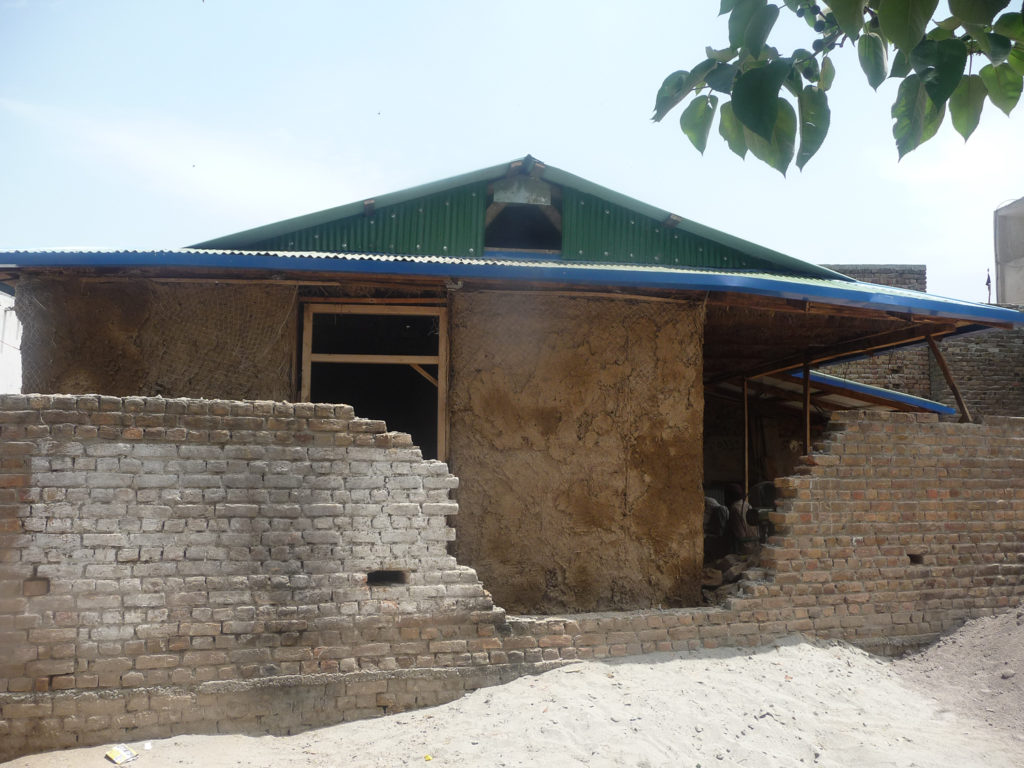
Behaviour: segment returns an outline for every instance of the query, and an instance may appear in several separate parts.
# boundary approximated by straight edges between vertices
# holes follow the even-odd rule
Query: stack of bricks
[[[968,618],[1011,608],[1024,597],[1024,419],[989,419],[984,425],[941,422],[933,415],[839,412],[822,442],[793,477],[780,479],[774,533],[762,553],[762,567],[745,573],[739,592],[723,606],[550,617],[508,617],[493,604],[474,573],[446,554],[456,481],[440,462],[424,461],[405,435],[386,432],[382,423],[355,418],[349,407],[301,404],[60,396],[2,396],[0,400],[0,710],[0,760],[47,749],[202,732],[278,733],[450,701],[463,692],[577,660],[726,646],[750,647],[796,633],[848,640],[871,650],[892,653],[933,640]]]

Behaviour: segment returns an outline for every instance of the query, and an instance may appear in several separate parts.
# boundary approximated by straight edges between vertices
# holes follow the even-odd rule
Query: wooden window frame
[[[443,306],[435,306],[392,304],[367,304],[307,302],[303,304],[303,327],[300,399],[305,402],[310,401],[312,363],[400,364],[410,366],[437,388],[437,459],[447,462],[448,426],[447,410],[449,349],[448,344],[448,309]],[[432,355],[325,354],[312,352],[313,334],[313,320],[315,314],[406,316],[433,316],[438,318],[438,354]],[[422,368],[426,365],[437,365],[437,375],[436,379]]]

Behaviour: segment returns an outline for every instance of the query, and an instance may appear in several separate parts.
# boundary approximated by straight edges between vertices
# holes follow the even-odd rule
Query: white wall
[[[14,297],[0,292],[0,393],[19,393],[21,389],[21,368],[20,349],[21,327],[17,320],[14,310]]]

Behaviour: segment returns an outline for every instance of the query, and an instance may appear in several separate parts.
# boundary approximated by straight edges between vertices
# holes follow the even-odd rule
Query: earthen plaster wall
[[[499,604],[511,611],[542,613],[698,604],[702,553],[702,308],[692,304],[491,292],[457,292],[452,299],[450,418],[450,459],[459,479],[458,560],[475,568]]]
[[[70,277],[22,277],[16,288],[16,309],[22,330],[22,392],[99,393],[113,395],[289,400],[293,393],[293,359],[297,330],[297,292],[293,286],[226,284]]]

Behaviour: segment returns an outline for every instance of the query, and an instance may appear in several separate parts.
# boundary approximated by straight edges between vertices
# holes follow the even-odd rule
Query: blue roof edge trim
[[[731,292],[911,314],[928,317],[963,320],[984,325],[1007,325],[1024,328],[1024,313],[996,306],[975,304],[908,290],[859,282],[736,271],[720,271],[645,265],[543,261],[502,260],[492,253],[490,258],[468,259],[385,255],[230,251],[180,249],[140,251],[0,251],[0,268],[63,267],[130,267],[143,268],[178,267],[265,270],[459,279],[503,280],[586,286],[706,292]],[[959,334],[979,328],[961,328]]]
[[[855,394],[861,394],[878,397],[895,402],[902,403],[945,415],[955,415],[960,412],[955,408],[936,401],[881,387],[866,384],[812,370],[810,374],[810,382],[828,385],[843,389]],[[783,374],[799,382],[803,380],[803,370],[796,370]]]

